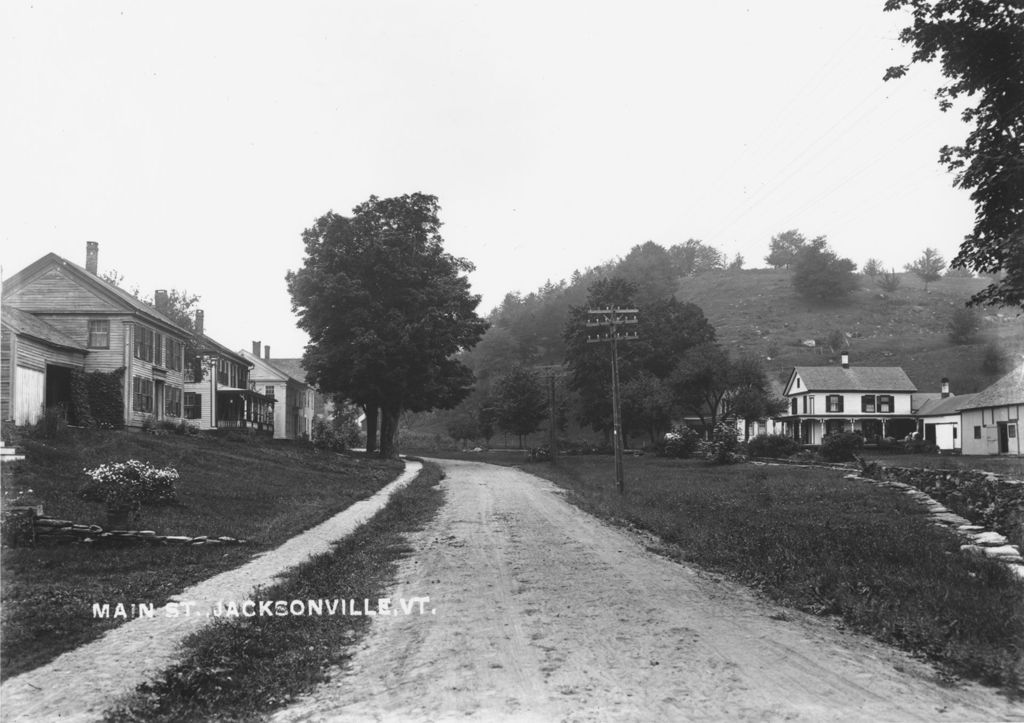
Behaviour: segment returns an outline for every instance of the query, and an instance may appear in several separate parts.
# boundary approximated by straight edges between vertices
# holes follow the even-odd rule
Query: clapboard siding
[[[60,309],[74,310],[81,313],[96,312],[118,312],[118,307],[111,299],[105,298],[84,287],[61,269],[56,267],[50,267],[5,297],[5,303],[29,312],[44,312]]]
[[[0,420],[7,420],[12,419],[12,407],[11,400],[12,362],[15,350],[15,337],[7,327],[3,325],[0,329]]]

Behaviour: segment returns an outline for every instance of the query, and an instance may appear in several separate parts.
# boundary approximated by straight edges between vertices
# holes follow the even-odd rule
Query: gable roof
[[[305,385],[305,382],[300,379],[296,379],[280,368],[276,364],[276,360],[270,360],[257,356],[242,348],[238,353],[248,360],[253,363],[253,369],[250,373],[250,378],[255,381],[268,381],[266,380],[285,382],[291,381],[295,383]]]
[[[974,395],[972,401],[962,409],[976,409],[986,407],[994,407],[1015,404],[1024,404],[1024,363],[982,391]]]
[[[212,352],[222,356],[228,357],[232,360],[251,368],[253,365],[252,361],[244,356],[240,352],[236,352],[221,344],[205,334],[193,333],[197,351],[200,353],[207,352]]]
[[[802,381],[806,391],[864,391],[887,392],[913,392],[918,390],[901,367],[875,367],[799,366],[794,368],[793,374],[798,375]]]
[[[5,304],[0,312],[1,321],[18,334],[30,337],[56,347],[71,349],[77,351],[87,352],[87,348],[63,332],[31,314]]]
[[[60,256],[51,252],[16,273],[4,282],[4,297],[10,295],[48,268],[55,267],[65,271],[77,282],[115,302],[135,314],[170,327],[187,337],[192,333],[181,327],[169,317],[126,291]]]
[[[939,395],[934,396],[923,401],[916,409],[915,413],[919,416],[940,416],[954,414],[958,412],[966,406],[970,404],[975,395],[969,394],[967,395],[950,395],[944,398]],[[918,395],[914,395],[913,400],[918,400]]]
[[[283,372],[288,376],[303,383],[306,383],[306,371],[303,365],[301,358],[272,358],[269,361],[274,367]]]

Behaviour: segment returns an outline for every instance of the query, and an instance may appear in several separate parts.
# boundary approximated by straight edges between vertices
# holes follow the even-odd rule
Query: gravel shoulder
[[[521,471],[472,462],[436,460],[446,471],[447,503],[433,523],[410,540],[416,553],[403,561],[393,599],[430,596],[425,615],[380,616],[348,665],[333,672],[333,680],[274,716],[275,721],[352,720],[558,720],[575,721],[680,719],[797,720],[1024,720],[1024,708],[976,684],[944,685],[930,666],[862,636],[837,630],[827,622],[766,603],[745,588],[650,553],[638,537],[593,518],[565,501],[557,486]]]

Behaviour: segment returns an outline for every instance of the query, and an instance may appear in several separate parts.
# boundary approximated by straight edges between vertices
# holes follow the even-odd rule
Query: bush
[[[66,413],[65,409],[60,405],[45,408],[42,415],[39,420],[34,429],[34,436],[46,439],[56,439],[64,436],[67,428]]]
[[[783,435],[768,435],[763,434],[755,436],[747,442],[748,452],[751,456],[760,457],[785,458],[798,453],[801,449],[801,445],[793,438]]]
[[[677,458],[690,458],[695,454],[701,441],[696,431],[684,425],[675,427],[665,435],[659,453],[663,456]]]
[[[336,427],[328,420],[322,417],[318,417],[313,420],[311,440],[314,448],[335,451],[343,451],[346,447],[346,440]]]
[[[83,500],[105,502],[110,504],[135,503],[157,505],[172,504],[178,500],[174,484],[179,478],[178,472],[173,468],[157,468],[147,462],[131,459],[126,461],[101,465],[95,468],[82,470],[91,480],[79,490],[78,496]]]
[[[863,448],[864,441],[860,434],[849,432],[840,432],[827,435],[823,439],[819,452],[822,458],[829,461],[854,461],[854,455]]]
[[[939,448],[935,443],[921,439],[911,439],[902,443],[904,448],[908,453],[915,454],[934,454],[939,452]]]
[[[744,461],[743,446],[738,437],[735,427],[726,422],[719,422],[714,429],[711,440],[703,442],[699,445],[700,454],[705,459],[716,464],[732,464]]]

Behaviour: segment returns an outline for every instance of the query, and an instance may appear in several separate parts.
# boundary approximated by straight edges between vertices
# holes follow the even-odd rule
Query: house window
[[[958,428],[954,425],[952,431],[952,436],[955,441],[958,437]]]
[[[109,320],[90,320],[88,323],[88,348],[109,348]]]
[[[272,386],[266,386],[264,394],[268,397],[273,398],[275,397],[275,387],[271,385]],[[795,400],[794,403],[795,405]]]
[[[801,382],[799,377],[797,377],[795,381],[795,385],[797,389],[800,389],[801,387]]]
[[[876,400],[874,395],[862,395],[862,412],[867,413],[876,413]]]
[[[982,438],[982,426],[974,426],[974,439],[979,440]]]
[[[1008,438],[1016,438],[1017,434],[1017,426],[1014,422],[1007,425],[1007,434]]]
[[[181,342],[168,338],[166,340],[166,364],[169,369],[177,371],[181,371],[183,366],[182,357],[183,359],[183,345]]]
[[[138,376],[133,376],[133,411],[151,413],[153,410],[153,380]]]
[[[798,409],[798,403],[796,398],[791,399],[791,413],[796,416]]]
[[[893,404],[894,398],[890,395],[880,395],[878,398],[878,413],[893,413]]]
[[[808,412],[808,401],[806,396],[805,395],[802,399],[802,408],[803,414],[807,414]]]
[[[228,362],[224,359],[219,359],[217,363],[217,383],[224,386],[228,386],[229,382]]]
[[[163,366],[163,338],[161,334],[155,332],[154,337],[154,356],[153,363],[158,366]]]
[[[180,417],[182,409],[182,392],[181,388],[168,386],[165,392],[165,414],[169,416]]]
[[[826,403],[827,411],[831,413],[842,412],[844,411],[843,399],[843,395],[828,395],[826,398]]]
[[[134,357],[146,361],[153,362],[154,332],[146,327],[137,326],[135,330]]]
[[[199,419],[201,416],[201,394],[190,392],[184,392],[184,417],[187,419]]]

